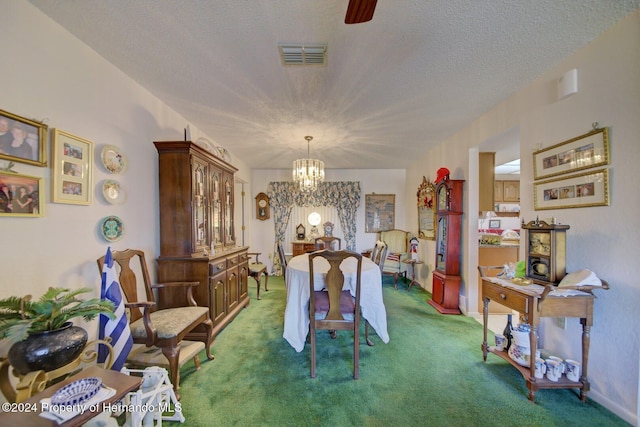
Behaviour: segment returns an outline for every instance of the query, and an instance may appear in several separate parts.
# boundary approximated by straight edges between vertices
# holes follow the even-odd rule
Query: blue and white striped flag
[[[120,286],[111,251],[109,246],[107,251],[103,265],[101,287],[101,299],[106,299],[112,301],[115,306],[115,317],[114,321],[102,313],[100,316],[99,338],[104,339],[111,336],[111,344],[113,348],[113,353],[114,360],[111,369],[117,371],[121,370],[127,357],[133,346],[133,342],[123,301]],[[107,358],[108,350],[105,346],[99,346],[98,362],[104,363]]]

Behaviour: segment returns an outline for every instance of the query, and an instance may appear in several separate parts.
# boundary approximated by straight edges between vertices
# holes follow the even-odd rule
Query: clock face
[[[550,233],[532,232],[531,231],[529,239],[529,253],[532,254],[547,256],[550,256],[551,252],[550,239]]]
[[[262,199],[258,202],[259,207],[263,207],[262,208],[266,207],[267,203],[266,200]]]
[[[438,210],[446,210],[447,208],[447,189],[445,186],[441,186],[438,191],[437,199],[438,207],[437,205]]]

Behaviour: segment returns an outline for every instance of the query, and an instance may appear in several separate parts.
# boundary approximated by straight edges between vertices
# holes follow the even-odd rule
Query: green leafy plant
[[[8,339],[14,343],[26,339],[29,334],[59,329],[62,325],[74,318],[81,317],[88,321],[92,320],[99,314],[106,314],[111,320],[115,318],[113,302],[96,298],[84,300],[77,297],[81,294],[92,291],[88,288],[82,288],[74,290],[50,287],[38,300],[33,301],[31,295],[27,295],[21,298],[13,296],[0,300],[0,339]]]

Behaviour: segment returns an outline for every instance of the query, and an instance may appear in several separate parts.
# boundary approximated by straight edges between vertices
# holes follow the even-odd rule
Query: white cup
[[[566,369],[565,363],[564,362],[562,358],[555,356],[549,356],[549,358],[547,359],[555,360],[559,363],[560,369],[561,374],[565,373]]]
[[[547,378],[551,381],[556,382],[560,379],[561,375],[562,375],[561,370],[560,362],[559,362],[550,358],[546,360],[546,374]]]
[[[503,351],[505,347],[506,343],[506,339],[504,335],[500,334],[495,334],[495,346],[497,351]]]
[[[546,364],[544,359],[538,357],[535,361],[535,377],[539,379],[543,378],[546,372]]]
[[[581,363],[577,361],[570,359],[565,359],[566,369],[566,373],[567,379],[574,382],[578,382],[580,380],[581,370]]]

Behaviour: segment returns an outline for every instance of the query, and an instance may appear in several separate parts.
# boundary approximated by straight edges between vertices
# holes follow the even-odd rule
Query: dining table
[[[309,261],[309,254],[305,253],[291,258],[287,265],[285,279],[287,292],[283,336],[297,352],[301,352],[304,348],[310,325],[309,316],[310,284]],[[383,301],[382,282],[382,276],[379,266],[370,259],[363,256],[362,261],[360,305],[362,315],[369,323],[383,343],[389,343],[389,335],[387,329],[386,309]],[[345,277],[343,290],[349,290],[355,298],[357,262],[355,258],[348,258],[342,262],[341,267]],[[314,291],[321,291],[324,287],[324,279],[329,269],[329,263],[323,258],[316,258],[314,266]]]

